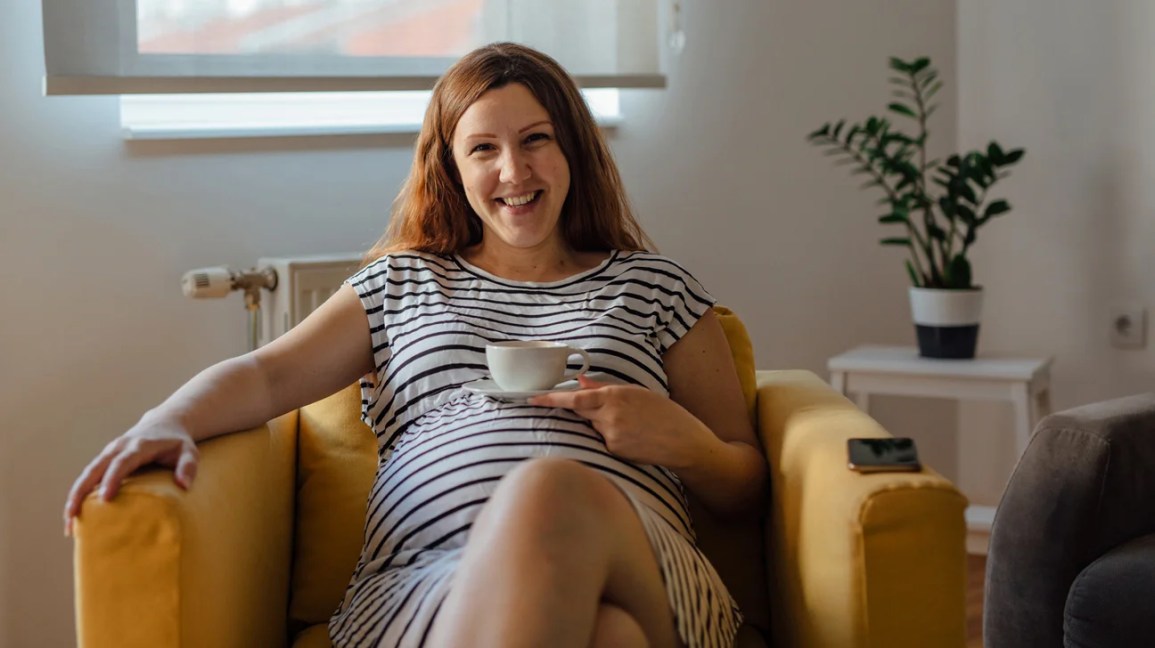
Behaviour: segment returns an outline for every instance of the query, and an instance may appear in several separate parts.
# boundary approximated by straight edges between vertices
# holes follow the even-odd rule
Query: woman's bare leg
[[[672,648],[679,644],[657,562],[638,516],[624,495],[605,477],[575,462],[556,459],[535,459],[524,462],[504,477],[475,521],[451,587],[431,630],[429,646],[526,647],[588,648],[593,641],[602,603],[618,608],[626,618],[609,611],[614,627],[602,630],[606,634],[629,636],[630,619],[641,629],[647,647]]]

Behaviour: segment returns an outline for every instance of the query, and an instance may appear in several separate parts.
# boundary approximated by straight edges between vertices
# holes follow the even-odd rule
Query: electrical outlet
[[[1146,309],[1141,306],[1132,304],[1112,306],[1110,318],[1110,339],[1113,347],[1123,349],[1141,349],[1145,347],[1146,341]]]

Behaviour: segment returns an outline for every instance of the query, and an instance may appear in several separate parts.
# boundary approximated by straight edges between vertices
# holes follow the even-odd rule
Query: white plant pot
[[[982,306],[982,290],[978,288],[959,290],[934,289],[911,287],[909,291],[911,305],[912,319],[915,325],[920,356],[934,358],[966,359],[975,357]]]

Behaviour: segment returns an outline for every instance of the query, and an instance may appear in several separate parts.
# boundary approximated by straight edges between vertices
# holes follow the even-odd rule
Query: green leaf
[[[960,219],[965,223],[972,226],[976,220],[975,212],[969,207],[961,204],[957,206],[957,212]]]
[[[917,118],[916,113],[909,107],[899,102],[893,102],[888,105],[888,109],[893,112],[913,118]]]
[[[853,140],[861,131],[861,126],[858,124],[854,124],[850,129],[844,138],[843,142],[844,141],[847,147],[853,146]]]
[[[911,69],[910,65],[901,59],[891,56],[893,57],[889,57],[889,65],[890,69],[905,73],[910,73]]]
[[[891,238],[885,238],[880,240],[880,244],[885,245],[889,245],[909,247],[911,246],[911,239],[909,238],[898,237],[898,238],[893,237]]]
[[[924,96],[928,98],[932,97],[942,88],[943,84],[941,81],[937,81],[929,87],[924,90]]]
[[[1005,158],[1004,152],[998,144],[993,141],[989,143],[987,153],[992,163],[996,165],[1002,165]]]
[[[988,205],[984,212],[984,221],[992,217],[1009,212],[1011,208],[1009,204],[1006,200],[997,200]]]
[[[956,216],[958,208],[958,204],[946,196],[939,197],[938,203],[939,209],[948,220],[953,220]]]
[[[948,288],[964,289],[971,287],[972,276],[971,275],[971,267],[965,256],[960,253],[951,258],[945,269],[944,276]]]
[[[1017,163],[1022,158],[1025,153],[1024,149],[1015,149],[1005,154],[1004,163],[999,166],[1005,166]]]
[[[882,224],[891,224],[902,223],[904,224],[909,223],[909,218],[905,215],[897,213],[893,213],[889,214],[883,215],[878,218],[878,222]]]
[[[841,130],[845,124],[845,119],[838,121],[833,130],[831,134],[834,139],[838,139]]]
[[[970,203],[973,204],[977,201],[977,197],[973,190],[965,180],[960,179],[959,181],[954,184],[955,190]]]
[[[930,64],[930,59],[927,57],[921,57],[909,64],[909,69],[914,73],[919,72],[927,68]]]

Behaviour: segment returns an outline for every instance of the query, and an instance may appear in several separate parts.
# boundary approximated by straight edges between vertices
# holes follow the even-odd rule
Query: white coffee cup
[[[587,372],[590,366],[590,355],[583,349],[560,342],[544,341],[508,341],[489,344],[486,348],[486,357],[491,378],[502,390],[519,392],[549,390],[564,380],[575,378]],[[575,373],[566,374],[566,365],[568,358],[574,355],[581,355],[583,366]]]

